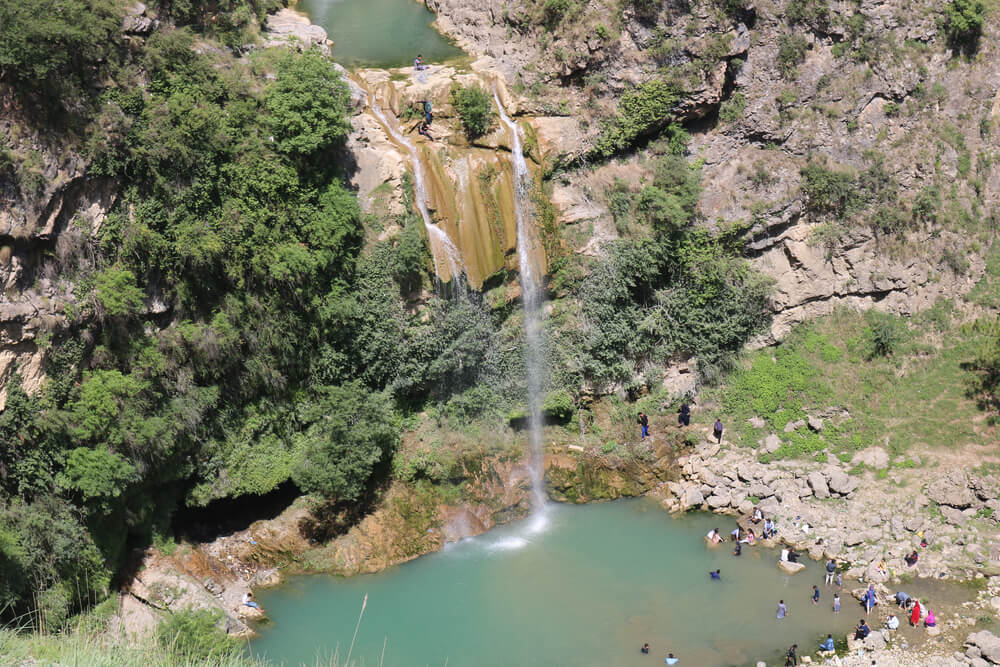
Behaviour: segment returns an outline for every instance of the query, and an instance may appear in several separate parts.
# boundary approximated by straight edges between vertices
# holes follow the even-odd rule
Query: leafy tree
[[[78,447],[68,453],[59,481],[61,488],[79,493],[85,502],[98,501],[105,513],[108,509],[107,501],[121,496],[125,486],[135,478],[136,468],[118,455],[103,448],[93,449]]]
[[[490,129],[494,121],[493,100],[484,89],[477,85],[464,86],[456,83],[452,85],[450,93],[452,103],[461,121],[467,137],[471,140],[486,134]]]
[[[95,295],[98,303],[105,315],[113,317],[134,315],[138,313],[143,306],[144,292],[136,286],[135,276],[131,271],[114,268],[108,268],[98,273],[95,277]]]
[[[987,11],[986,3],[982,0],[954,0],[944,6],[944,24],[948,39],[953,48],[969,55],[976,52],[982,33],[982,28],[985,22]]]
[[[865,318],[868,323],[864,333],[866,348],[866,354],[870,358],[891,356],[897,352],[907,335],[907,329],[905,323],[897,316],[872,310],[866,313]]]
[[[113,59],[120,40],[120,30],[123,4],[112,0],[38,0],[31,2],[0,2],[0,82],[12,83],[21,90],[51,98],[69,96],[62,102],[72,107],[79,102],[86,86],[97,78],[98,70],[101,64]]]
[[[268,90],[263,106],[269,115],[268,121],[279,150],[289,155],[307,157],[327,148],[345,139],[350,127],[346,119],[346,111],[349,97],[347,87],[333,63],[314,47],[303,54],[288,54],[278,60],[275,69],[276,80]]]
[[[813,212],[843,217],[852,213],[857,209],[861,201],[854,174],[847,171],[837,171],[829,169],[824,165],[814,160],[800,171],[803,178],[802,188],[805,195],[807,208]]]
[[[305,491],[341,501],[353,502],[360,499],[377,466],[388,463],[398,443],[399,435],[390,403],[384,394],[370,393],[361,383],[356,382],[337,387],[319,387],[310,399],[302,402],[298,408],[299,420],[307,425],[295,438],[295,445],[301,452],[302,458],[293,470],[292,477],[296,484]]]

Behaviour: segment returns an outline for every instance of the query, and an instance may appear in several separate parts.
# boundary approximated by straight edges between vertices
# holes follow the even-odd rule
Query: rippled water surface
[[[411,65],[417,54],[422,54],[425,62],[432,64],[459,57],[464,53],[430,26],[435,17],[424,5],[413,0],[300,0],[294,8],[308,15],[312,22],[323,27],[334,42],[333,54],[337,61],[347,66],[396,67]]]

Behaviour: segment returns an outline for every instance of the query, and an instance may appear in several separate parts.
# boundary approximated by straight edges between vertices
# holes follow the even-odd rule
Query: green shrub
[[[549,419],[564,423],[568,421],[572,416],[575,410],[575,405],[572,397],[568,391],[564,389],[560,389],[548,393],[545,397],[541,407],[543,415]]]
[[[543,21],[545,25],[551,29],[555,27],[560,22],[572,5],[572,0],[545,0],[543,7]]]
[[[822,28],[828,25],[829,21],[830,12],[828,4],[828,0],[790,0],[785,10],[785,14],[790,23],[809,23],[818,28]]]
[[[950,44],[955,48],[967,54],[975,53],[982,33],[982,29],[986,19],[987,9],[985,0],[954,0],[944,6],[944,16],[943,21]]]
[[[222,617],[221,611],[199,610],[183,610],[172,613],[157,627],[156,634],[158,642],[174,656],[182,661],[199,662],[217,660],[234,651],[237,643],[225,634],[219,627]]]
[[[672,82],[659,77],[643,83],[625,92],[620,98],[615,117],[604,125],[594,147],[594,152],[600,157],[608,157],[630,146],[639,138],[670,123],[673,111],[678,99],[678,90]]]
[[[865,316],[867,326],[864,333],[865,349],[866,355],[869,359],[879,357],[887,357],[895,354],[907,337],[908,332],[905,322],[898,316],[873,310],[869,310]]]
[[[806,205],[809,210],[817,213],[843,217],[855,211],[862,202],[853,173],[846,171],[835,171],[814,160],[800,171],[803,178],[802,188],[806,198]]]
[[[808,43],[803,35],[797,34],[791,35],[783,35],[779,41],[779,47],[777,57],[777,64],[781,75],[785,78],[793,78],[797,72],[797,66],[804,61],[806,53],[809,47]]]
[[[479,137],[487,133],[493,124],[494,116],[493,102],[487,92],[477,85],[465,86],[455,83],[451,89],[451,100],[461,121],[467,137],[471,140]]]
[[[731,123],[738,121],[742,116],[746,107],[746,98],[742,93],[737,91],[728,99],[722,102],[719,109],[719,117],[722,122]]]

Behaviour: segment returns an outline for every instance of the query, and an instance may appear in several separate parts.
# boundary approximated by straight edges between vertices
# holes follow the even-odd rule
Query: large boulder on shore
[[[961,470],[952,470],[931,481],[927,487],[927,496],[933,501],[941,505],[945,505],[960,509],[969,508],[975,501],[975,497],[969,486],[968,478],[965,472]]]
[[[788,561],[778,561],[778,567],[785,573],[793,575],[798,573],[805,569],[805,565],[801,563],[795,563]]]
[[[697,507],[703,504],[705,500],[703,495],[698,487],[689,487],[684,493],[681,499],[685,508]]]
[[[839,495],[845,496],[854,491],[858,485],[858,481],[841,470],[835,470],[831,472],[828,483],[828,486],[831,491]]]
[[[807,480],[808,484],[816,498],[821,499],[828,498],[830,494],[826,479],[819,471],[814,471],[809,473]]]
[[[1000,639],[990,631],[984,630],[979,632],[970,634],[965,641],[966,645],[977,649],[982,658],[992,664],[1000,664]]]

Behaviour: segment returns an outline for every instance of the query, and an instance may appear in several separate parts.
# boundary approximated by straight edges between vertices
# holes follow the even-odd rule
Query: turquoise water
[[[807,570],[792,577],[779,573],[775,550],[745,546],[741,558],[733,557],[730,544],[708,550],[702,536],[713,526],[728,533],[729,520],[702,514],[672,519],[651,500],[636,500],[580,506],[553,506],[545,530],[532,534],[525,522],[513,524],[383,572],[345,579],[325,576],[296,577],[280,588],[259,592],[259,600],[273,622],[250,647],[278,663],[311,665],[336,655],[344,665],[364,596],[369,596],[350,662],[359,665],[662,665],[668,650],[681,659],[680,665],[704,667],[742,665],[764,658],[770,663],[793,642],[812,650],[821,635],[846,633],[860,617],[860,608],[844,594],[841,614],[831,613],[832,591],[824,586],[822,563],[806,562]],[[778,622],[774,616],[779,597],[789,606],[789,617]],[[822,588],[821,604],[814,606],[809,599],[814,582]],[[722,569],[722,581],[710,581],[707,572]],[[645,641],[651,645],[651,655],[642,655],[638,649]]]
[[[434,64],[463,55],[462,51],[430,26],[435,17],[424,5],[412,0],[301,0],[294,8],[308,15],[313,23],[322,26],[334,42],[333,55],[338,62],[350,67],[398,67],[411,65],[417,54],[422,54],[425,63]]]

